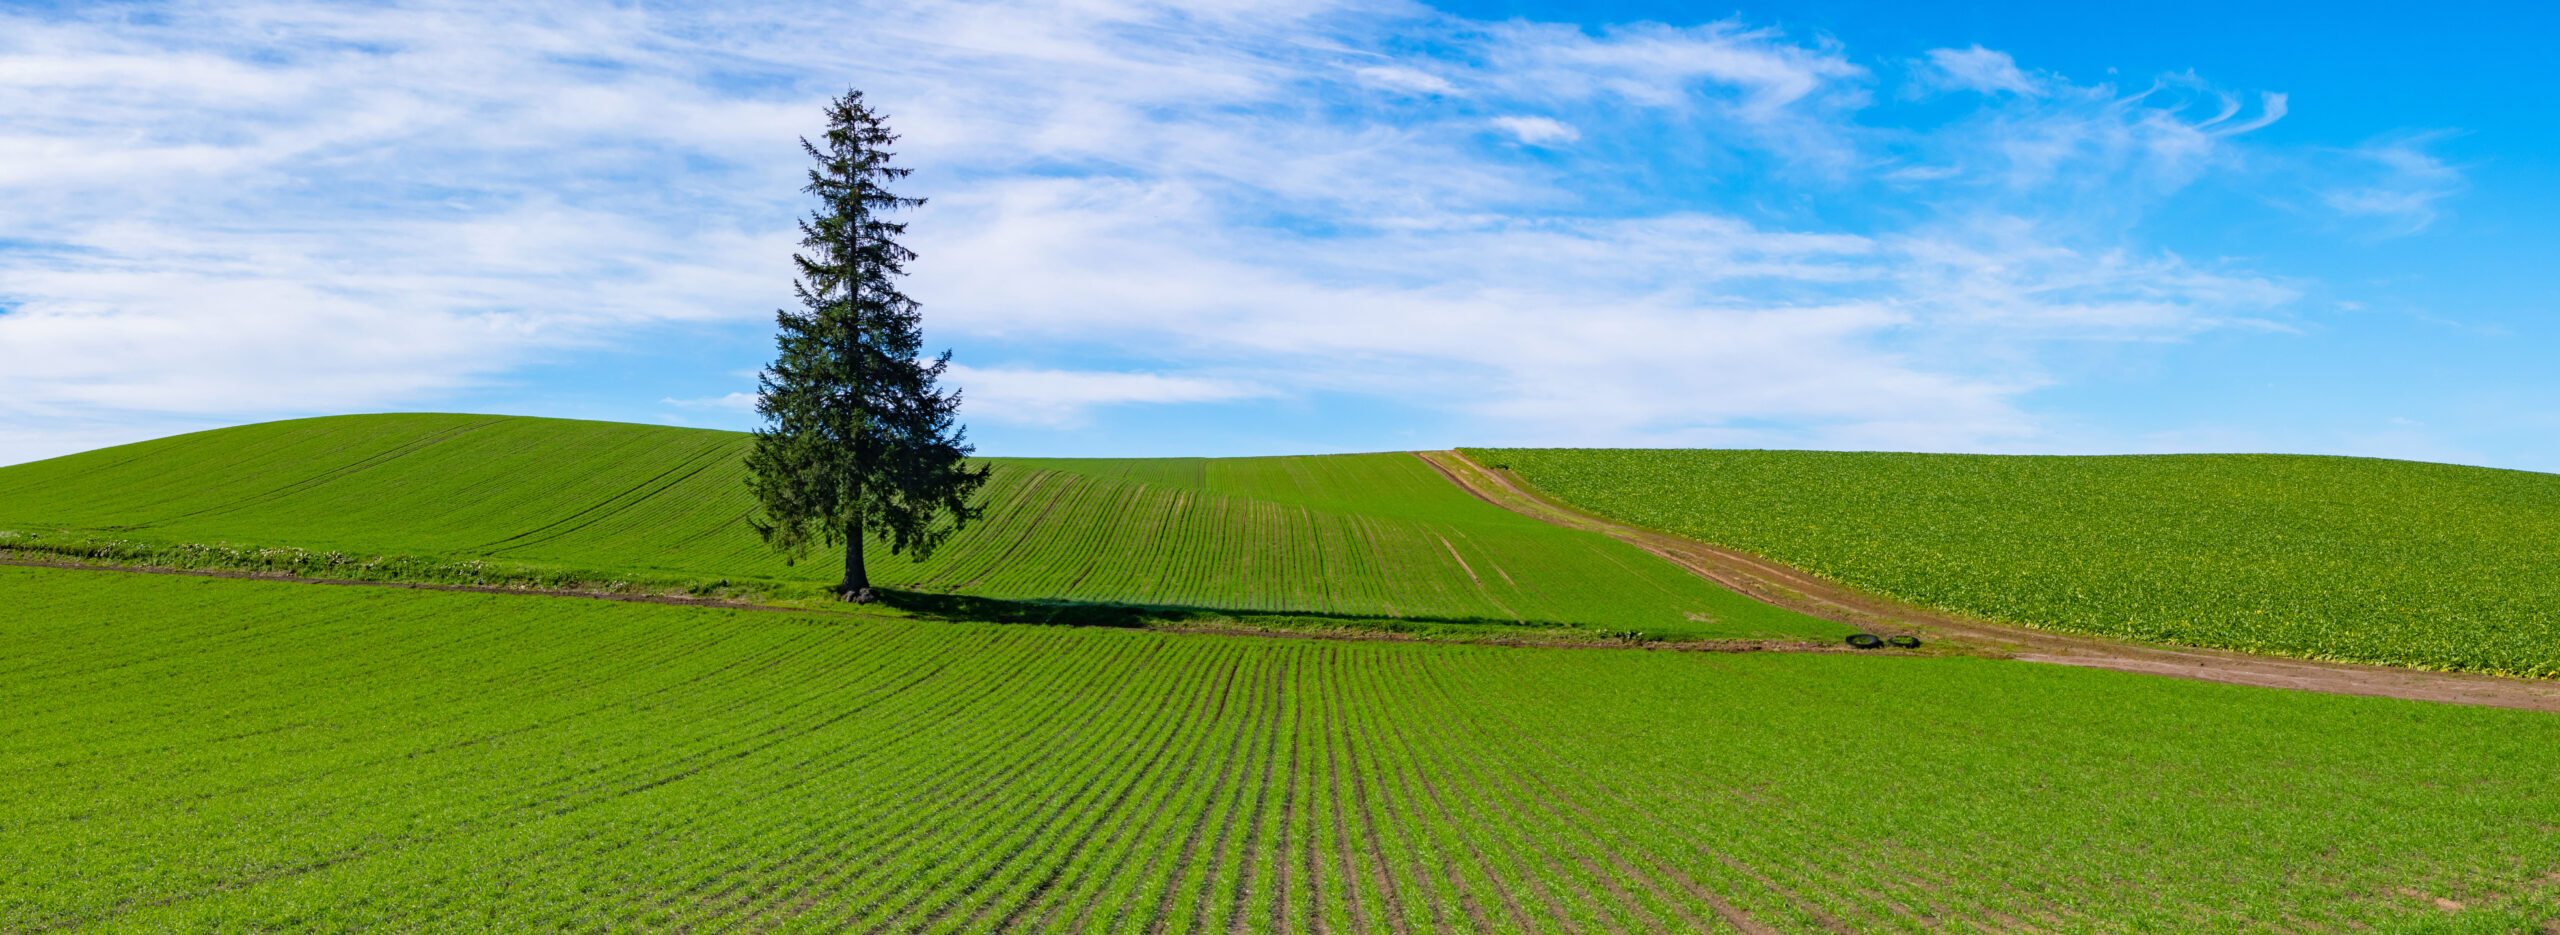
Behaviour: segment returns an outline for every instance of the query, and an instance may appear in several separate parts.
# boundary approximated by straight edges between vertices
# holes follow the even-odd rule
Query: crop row
[[[300,420],[217,430],[0,469],[1,545],[168,563],[245,566],[321,576],[550,584],[561,578],[760,583],[816,594],[842,566],[832,555],[788,567],[752,533],[741,462],[747,435],[691,429],[481,416],[383,415]],[[996,460],[984,517],[923,563],[873,550],[871,574],[884,587],[1002,599],[1062,600],[1349,618],[1588,626],[1702,636],[1837,636],[1838,626],[1755,603],[1601,535],[1549,526],[1469,497],[1410,454],[1243,459]]]
[[[2509,931],[2560,913],[2560,809],[2545,768],[2560,725],[2539,713],[2302,694],[1984,660],[1576,651],[1185,636],[1140,631],[908,623],[555,599],[0,568],[0,781],[12,803],[0,836],[0,930],[367,930],[1068,932],[2146,932]]]
[[[2560,676],[2560,475],[2371,459],[2261,455],[2046,457],[1754,451],[1488,450],[1472,452],[1572,504],[1625,521],[1763,555],[1854,586],[1943,609],[2032,626],[2314,658],[2537,676]]]

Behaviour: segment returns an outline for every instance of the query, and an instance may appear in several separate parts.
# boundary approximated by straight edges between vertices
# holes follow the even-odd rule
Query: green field
[[[748,528],[742,434],[680,428],[490,416],[402,414],[302,419],[196,433],[0,469],[1,546],[109,540],[145,546],[224,545],[220,550],[144,557],[170,564],[263,562],[318,577],[379,577],[354,566],[384,556],[417,558],[442,580],[457,580],[451,562],[481,561],[552,569],[586,580],[751,585],[787,596],[818,593],[841,569],[833,555],[788,568]],[[1846,628],[1744,599],[1606,536],[1556,528],[1473,499],[1409,453],[1285,458],[1085,460],[995,459],[987,515],[922,565],[874,549],[870,566],[878,584],[922,593],[1324,616],[1370,622],[1429,621],[1642,630],[1654,636],[1835,638]],[[464,565],[461,581],[503,570]]]
[[[2402,461],[2277,455],[2049,457],[1758,451],[1470,450],[1480,462],[1506,465],[1524,479],[1568,503],[1617,519],[1759,554],[1854,586],[1929,606],[2039,627],[2314,658],[2560,677],[2560,476]]]
[[[0,931],[293,931],[1892,932],[2526,932],[2560,914],[2560,794],[2549,781],[2560,721],[2549,714],[2265,690],[1983,659],[1566,650],[1185,635],[1136,630],[969,624],[83,571],[0,568]]]

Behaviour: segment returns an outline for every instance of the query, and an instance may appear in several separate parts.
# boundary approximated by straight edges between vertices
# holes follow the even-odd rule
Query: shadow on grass
[[[1168,605],[1148,605],[1049,599],[1014,599],[882,588],[876,590],[884,605],[913,614],[955,620],[1002,623],[1135,628],[1164,623],[1214,624],[1231,622],[1260,624],[1286,621],[1306,625],[1329,626],[1396,633],[1424,633],[1452,627],[1512,630],[1593,630],[1591,625],[1549,621],[1524,621],[1500,618],[1424,616],[1402,617],[1368,614],[1319,613]]]

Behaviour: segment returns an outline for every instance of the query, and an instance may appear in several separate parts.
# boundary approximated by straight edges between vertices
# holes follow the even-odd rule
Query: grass
[[[2560,676],[2560,476],[2402,461],[2277,455],[2050,457],[1805,452],[1485,449],[1469,452],[1574,505],[1611,517],[1762,555],[1864,589],[1943,609],[2046,628],[2313,658],[2547,677]]]
[[[158,565],[272,570],[316,577],[555,586],[648,584],[669,590],[793,597],[819,594],[841,568],[833,555],[791,568],[767,550],[746,524],[742,434],[655,426],[467,415],[401,414],[295,420],[208,431],[0,469],[0,549]],[[1408,453],[1284,458],[1084,460],[995,459],[986,517],[922,564],[872,551],[874,581],[915,595],[1140,606],[1184,613],[1319,615],[1366,626],[1498,625],[1644,631],[1649,637],[1840,637],[1844,627],[1752,602],[1606,536],[1552,527],[1471,498]]]
[[[2560,720],[2548,714],[2267,690],[1983,659],[1546,651],[1474,646],[1197,637],[1151,631],[968,624],[46,569],[0,568],[0,911],[0,930],[252,932],[269,930],[1393,932],[1912,931],[2528,933],[2560,911],[2560,798],[2548,781]]]

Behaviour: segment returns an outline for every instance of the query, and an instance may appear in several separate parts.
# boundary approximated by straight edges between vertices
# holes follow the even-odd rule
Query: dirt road
[[[1950,644],[1965,651],[2027,661],[2080,666],[2247,685],[2560,712],[2560,682],[2508,678],[2260,656],[2219,650],[2155,645],[2006,625],[1918,607],[1860,592],[1760,557],[1610,520],[1557,502],[1503,472],[1489,469],[1454,451],[1415,453],[1458,485],[1486,502],[1550,523],[1598,532],[1637,546],[1730,589],[1763,602],[1884,635],[1910,633],[1932,644]]]

